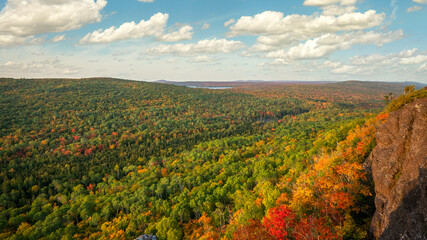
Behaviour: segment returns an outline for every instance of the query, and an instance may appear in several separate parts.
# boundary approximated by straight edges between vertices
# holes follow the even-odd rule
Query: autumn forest
[[[134,239],[141,235],[156,235],[159,240],[209,239],[366,239],[374,208],[373,184],[364,168],[364,162],[376,143],[374,138],[377,127],[387,119],[389,113],[412,99],[427,95],[427,89],[417,90],[404,84],[354,81],[330,83],[237,82],[227,83],[227,89],[192,88],[170,84],[103,78],[79,79],[4,79],[0,80],[0,239]]]

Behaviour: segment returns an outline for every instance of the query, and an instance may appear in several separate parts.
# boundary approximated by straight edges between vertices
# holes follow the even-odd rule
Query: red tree
[[[296,216],[294,212],[290,208],[284,205],[269,209],[269,215],[263,219],[264,224],[270,234],[278,239],[288,239],[291,235],[294,228],[296,224]]]

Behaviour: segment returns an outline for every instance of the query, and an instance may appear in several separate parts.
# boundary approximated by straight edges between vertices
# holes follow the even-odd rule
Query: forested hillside
[[[390,99],[404,93],[404,86],[396,84],[353,82],[318,84],[242,83],[225,90],[198,89],[165,84],[109,79],[0,79],[0,177],[1,181],[0,204],[0,239],[132,239],[142,234],[152,234],[164,239],[309,239],[318,237],[322,239],[362,239],[366,237],[373,211],[372,187],[363,172],[362,163],[375,144],[374,135],[377,126],[387,118],[387,113],[380,113]]]

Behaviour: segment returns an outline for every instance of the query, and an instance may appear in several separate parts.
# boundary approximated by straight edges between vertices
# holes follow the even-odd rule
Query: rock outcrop
[[[157,236],[153,235],[142,235],[138,237],[133,240],[158,240]]]
[[[373,218],[371,226],[372,235],[374,239],[427,239],[427,98],[422,98],[408,104],[396,111],[391,113],[385,124],[379,127],[376,136],[377,145],[372,152],[367,161],[370,166],[375,186],[375,201],[376,211]]]

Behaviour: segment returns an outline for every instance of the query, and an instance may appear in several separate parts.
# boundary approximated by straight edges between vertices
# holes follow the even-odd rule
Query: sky
[[[320,81],[362,80],[369,81],[414,81],[427,83],[427,0],[198,0],[0,0],[0,77],[27,78],[68,78],[109,77],[148,81],[162,80],[189,81],[269,80]]]

